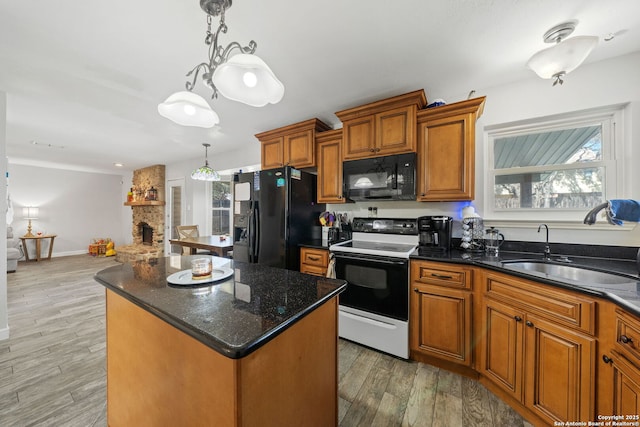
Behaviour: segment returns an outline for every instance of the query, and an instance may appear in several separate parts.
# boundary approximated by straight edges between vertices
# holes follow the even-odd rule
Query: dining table
[[[203,236],[180,239],[171,239],[170,242],[173,245],[179,245],[190,249],[190,254],[196,254],[198,249],[204,249],[217,254],[222,257],[228,257],[228,252],[233,250],[233,241],[229,236],[217,235],[209,235],[207,236]]]

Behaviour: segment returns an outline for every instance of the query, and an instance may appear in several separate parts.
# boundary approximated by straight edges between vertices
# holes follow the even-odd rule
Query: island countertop
[[[215,266],[227,267],[233,269],[233,275],[225,280],[191,286],[169,284],[166,279],[170,274],[189,269],[191,260],[202,256],[172,256],[110,267],[97,273],[94,278],[107,288],[194,338],[228,358],[236,359],[244,357],[262,346],[312,311],[340,293],[346,288],[346,281],[313,276],[293,271],[234,261],[226,258],[212,257]]]

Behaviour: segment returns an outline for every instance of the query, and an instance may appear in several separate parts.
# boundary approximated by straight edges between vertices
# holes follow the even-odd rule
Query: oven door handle
[[[394,265],[405,265],[407,262],[407,260],[392,261],[388,260],[378,259],[370,259],[357,257],[353,257],[340,254],[337,252],[331,252],[335,255],[336,259],[342,259],[358,261],[370,261],[383,264]]]

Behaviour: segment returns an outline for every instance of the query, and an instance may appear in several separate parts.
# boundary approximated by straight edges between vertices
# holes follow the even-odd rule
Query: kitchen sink
[[[586,284],[584,285],[595,284],[617,285],[620,284],[637,284],[639,280],[634,278],[590,269],[577,266],[551,263],[551,262],[531,260],[519,260],[515,261],[503,261],[504,267],[518,269],[545,274],[551,278],[565,279]]]

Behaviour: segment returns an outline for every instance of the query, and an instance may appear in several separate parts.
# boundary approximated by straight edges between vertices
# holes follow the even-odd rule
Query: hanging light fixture
[[[227,32],[228,28],[225,22],[225,11],[231,6],[232,0],[200,0],[200,6],[207,15],[207,27],[205,43],[209,47],[208,62],[201,62],[186,74],[192,79],[185,84],[187,91],[174,94],[158,107],[160,114],[180,124],[197,122],[197,124],[185,124],[192,126],[211,127],[219,122],[217,114],[210,108],[204,99],[192,92],[199,75],[202,74],[202,80],[212,91],[212,99],[216,99],[219,93],[229,99],[257,107],[278,103],[284,95],[284,86],[264,61],[254,54],[258,44],[252,40],[244,48],[239,42],[231,42],[225,47],[218,44],[219,34]],[[189,114],[188,109],[192,116],[197,115],[206,116],[207,120],[184,119]],[[218,27],[213,33],[212,28],[213,17],[221,16]]]
[[[201,144],[205,147],[205,165],[201,167],[194,170],[191,175],[191,178],[195,180],[210,181],[219,181],[220,177],[218,173],[208,165],[208,147],[210,147],[210,144],[206,143]]]
[[[527,64],[538,76],[544,79],[553,79],[553,86],[559,84],[563,85],[563,79],[565,75],[574,70],[584,61],[596,45],[598,41],[598,37],[594,36],[579,36],[566,39],[575,29],[577,21],[568,21],[552,28],[544,34],[543,38],[545,43],[556,43],[555,46],[539,51],[530,58]]]

